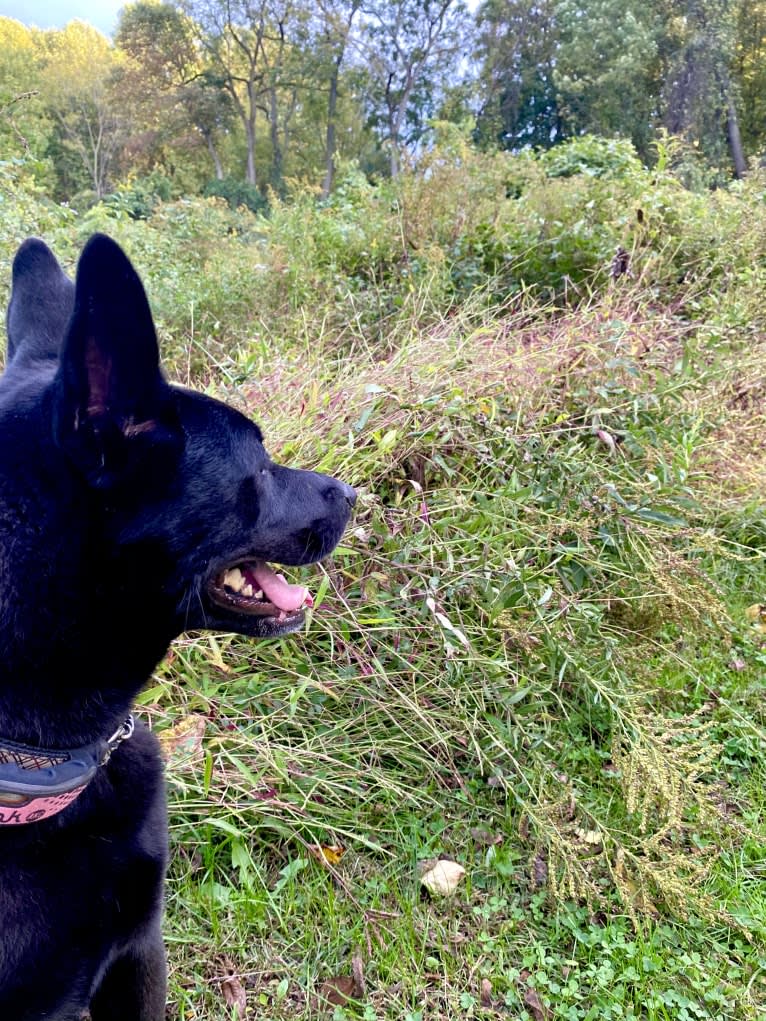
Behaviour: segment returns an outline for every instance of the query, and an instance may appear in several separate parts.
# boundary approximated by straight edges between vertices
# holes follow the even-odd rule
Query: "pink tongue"
[[[281,610],[287,612],[297,610],[306,603],[312,606],[312,600],[308,589],[302,586],[289,584],[281,574],[276,574],[266,563],[259,563],[250,570],[257,583],[258,587],[262,589],[266,598]]]

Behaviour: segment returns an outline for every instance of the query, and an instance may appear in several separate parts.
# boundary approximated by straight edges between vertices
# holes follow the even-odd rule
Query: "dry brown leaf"
[[[520,818],[518,830],[520,839],[524,842],[529,841],[530,831],[530,822],[529,818],[525,813]]]
[[[355,997],[360,1000],[365,994],[366,987],[365,983],[363,963],[361,953],[357,950],[352,959],[352,970],[355,986]]]
[[[547,1021],[548,1015],[548,1011],[534,988],[526,984],[526,981],[529,976],[528,972],[522,971],[520,978],[524,982],[523,989],[523,999],[525,1004],[532,1014],[535,1021]]]
[[[352,959],[352,976],[337,976],[324,981],[319,988],[317,995],[317,1007],[330,1006],[347,1006],[353,1001],[360,1001],[365,995],[365,984],[363,963],[361,953],[357,950]]]
[[[445,896],[452,896],[466,873],[465,868],[456,862],[445,860],[439,860],[432,868],[421,876],[421,883],[432,895]]]
[[[206,721],[204,717],[193,715],[184,718],[170,727],[157,734],[163,756],[169,767],[177,769],[187,767],[200,757],[202,753],[202,741],[206,727]]]
[[[492,1008],[492,987],[491,982],[485,978],[481,980],[480,989],[480,1003],[483,1008]]]
[[[321,985],[317,994],[320,1005],[340,1006],[345,1007],[357,998],[356,993],[356,983],[354,977],[344,976],[338,976],[324,981]]]
[[[548,878],[548,864],[545,852],[541,851],[535,857],[532,864],[532,882],[533,888],[538,888],[546,885]]]
[[[239,1021],[244,1021],[247,1009],[245,989],[234,972],[229,972],[222,982],[221,986],[223,998],[227,1005],[232,1009],[231,1016]]]
[[[470,834],[478,846],[490,847],[502,844],[504,836],[500,833],[493,833],[481,827],[471,828]]]

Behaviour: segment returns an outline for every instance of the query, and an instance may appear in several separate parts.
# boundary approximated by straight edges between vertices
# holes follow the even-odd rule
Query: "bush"
[[[539,158],[548,178],[569,177],[580,174],[592,177],[612,177],[625,179],[633,175],[642,176],[644,169],[632,143],[625,139],[606,139],[590,135],[586,135],[566,141],[542,153]]]
[[[264,213],[268,211],[268,202],[256,186],[235,178],[212,179],[203,188],[203,196],[208,197],[220,197],[227,201],[231,209],[236,209],[243,206],[255,213]]]
[[[103,199],[103,203],[110,208],[124,212],[133,219],[140,220],[147,220],[161,203],[171,200],[172,186],[170,179],[160,172],[156,171],[142,177],[136,177],[123,187]]]

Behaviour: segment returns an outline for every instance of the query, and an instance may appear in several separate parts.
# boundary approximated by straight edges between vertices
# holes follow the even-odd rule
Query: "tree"
[[[570,136],[587,132],[610,137],[620,135],[631,138],[640,154],[648,158],[654,132],[658,83],[656,24],[651,5],[641,0],[557,0],[555,7],[559,31],[559,41],[553,73],[557,95],[557,103],[565,133]]]
[[[584,133],[629,136],[642,154],[648,158],[657,110],[657,27],[650,3],[632,0],[485,0],[478,12],[481,108],[478,116],[477,135],[481,142],[515,150],[524,146],[549,147],[562,139]]]
[[[224,178],[223,162],[218,148],[219,140],[230,127],[233,115],[231,100],[206,62],[197,42],[194,23],[181,10],[155,0],[138,0],[122,10],[115,38],[116,44],[129,58],[120,69],[120,92],[130,106],[133,120],[131,148],[135,151],[139,139],[151,159],[157,160],[165,146],[183,146],[190,133],[203,142],[212,162],[216,179]]]
[[[185,8],[199,26],[199,40],[207,53],[213,70],[229,97],[244,130],[246,143],[246,182],[256,185],[256,126],[259,110],[271,119],[271,141],[279,143],[274,104],[287,40],[287,26],[294,12],[294,5],[287,0],[206,0],[185,0]],[[273,152],[273,160],[281,165],[281,153]]]
[[[119,64],[119,57],[104,35],[83,22],[72,21],[62,31],[45,32],[45,49],[44,66],[41,72],[41,92],[47,107],[56,124],[58,142],[61,150],[57,166],[60,180],[66,192],[72,193],[79,180],[92,190],[99,200],[109,189],[110,179],[124,136],[124,120],[119,110],[119,103],[109,89],[110,76]],[[64,180],[67,155],[75,169],[73,179]]]
[[[308,8],[300,3],[285,1],[272,6],[273,31],[266,39],[263,49],[263,60],[266,71],[267,114],[271,147],[270,185],[279,193],[283,187],[285,153],[288,147],[290,124],[298,106],[300,94],[312,86],[310,82],[311,63],[306,60],[310,18]]]
[[[559,97],[553,76],[559,39],[555,0],[486,0],[477,11],[480,107],[477,119],[477,140],[484,145],[494,145],[513,150],[528,145],[547,148],[561,138],[564,130],[559,109]]]
[[[739,109],[741,113],[739,121],[744,150],[752,154],[766,155],[766,0],[739,0],[737,16],[735,52],[731,68],[732,83],[735,93],[740,96]]]
[[[318,0],[321,21],[317,37],[317,47],[329,70],[328,74],[329,82],[326,119],[325,150],[325,173],[322,188],[322,195],[326,198],[330,193],[334,182],[335,172],[335,157],[337,145],[336,132],[338,108],[338,97],[341,67],[345,58],[354,21],[362,5],[363,0]]]
[[[53,128],[51,120],[41,95],[41,74],[44,54],[43,33],[10,18],[0,17],[0,152],[7,158],[11,156],[23,157],[25,161],[25,175],[34,177],[40,183],[51,188],[55,179],[50,161],[45,159]]]
[[[390,172],[394,178],[399,172],[403,145],[416,141],[422,133],[440,88],[456,70],[461,47],[461,33],[467,34],[467,12],[462,0],[366,0],[362,9],[364,15],[356,45],[364,55],[369,77],[368,97],[374,122],[382,130],[390,151]]]
[[[677,16],[671,21],[675,45],[668,64],[665,86],[665,120],[668,130],[698,143],[710,162],[716,167],[724,163],[727,148],[737,177],[743,176],[747,168],[741,141],[735,91],[730,72],[735,50],[736,10],[729,0],[678,0],[670,5]]]

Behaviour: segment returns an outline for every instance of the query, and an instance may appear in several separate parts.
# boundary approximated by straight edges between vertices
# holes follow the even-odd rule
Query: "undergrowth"
[[[763,812],[765,805],[763,674],[766,661],[763,471],[766,261],[762,181],[712,196],[692,195],[659,170],[652,177],[618,147],[613,175],[591,165],[592,139],[553,161],[478,156],[454,139],[399,185],[370,185],[350,168],[329,205],[302,194],[263,219],[210,200],[166,204],[140,224],[98,207],[81,219],[7,187],[2,250],[9,257],[20,234],[43,233],[67,259],[92,229],[107,229],[127,246],[148,285],[173,378],[207,388],[259,419],[275,459],[336,474],[359,488],[356,518],[330,561],[304,573],[318,604],[305,634],[257,645],[231,636],[188,635],[179,640],[140,699],[140,708],[166,743],[174,851],[167,920],[174,1019],[231,1018],[241,993],[253,1018],[439,1019],[457,1017],[755,1019],[766,1011]],[[429,898],[418,881],[422,862],[444,856],[463,864],[467,875],[452,898]],[[610,257],[618,241],[633,253],[631,276],[609,280]]]
[[[704,329],[649,307],[641,293],[614,291],[577,313],[525,312],[499,318],[470,304],[429,334],[413,333],[385,360],[357,351],[352,362],[326,360],[319,349],[230,369],[224,396],[267,419],[281,458],[337,473],[361,488],[355,524],[326,568],[325,590],[307,636],[274,647],[199,638],[182,643],[146,698],[161,725],[197,712],[206,719],[205,764],[176,774],[179,843],[213,842],[195,873],[199,898],[261,897],[264,932],[293,933],[292,905],[308,882],[312,898],[340,900],[338,932],[299,936],[286,965],[272,967],[280,979],[305,967],[288,1009],[262,976],[264,945],[237,957],[277,1017],[312,1010],[311,991],[324,973],[346,969],[355,942],[365,948],[379,1002],[371,1016],[461,1016],[466,970],[479,967],[492,983],[491,1009],[521,1008],[532,987],[551,1017],[632,1016],[584,1009],[582,981],[569,999],[519,977],[510,983],[498,976],[494,954],[515,957],[519,933],[558,925],[559,911],[579,920],[578,939],[602,930],[652,942],[662,919],[723,941],[735,959],[759,955],[765,931],[761,896],[751,896],[763,868],[759,798],[763,779],[762,636],[745,612],[765,591],[762,546],[744,536],[719,473],[735,454],[718,436],[735,380],[762,374],[763,343],[724,360],[710,348]],[[428,988],[423,961],[380,958],[381,926],[445,953],[472,946],[438,997]],[[466,865],[471,883],[457,906],[425,905],[418,899],[415,862],[443,854]],[[721,1015],[685,990],[699,1017],[756,1017],[764,986],[753,963],[741,966],[747,991],[732,984]],[[649,1012],[645,975],[622,994],[640,1017],[676,1017],[672,1001]],[[480,952],[472,916],[500,897],[487,953]],[[320,846],[345,849],[335,866],[314,860]],[[680,979],[670,970],[659,984],[669,995]],[[737,861],[738,880],[730,884],[727,863]],[[326,961],[325,940],[338,948]]]

